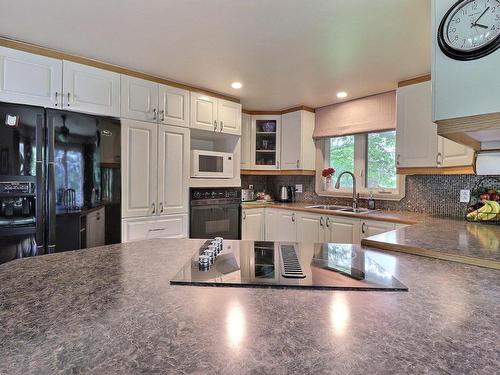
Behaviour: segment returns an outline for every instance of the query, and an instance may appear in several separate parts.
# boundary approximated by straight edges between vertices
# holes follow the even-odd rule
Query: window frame
[[[360,198],[367,199],[372,194],[375,199],[384,200],[398,201],[405,197],[405,180],[404,176],[396,174],[396,189],[372,188],[367,188],[368,142],[368,133],[362,133],[358,134],[354,134],[355,139],[354,144],[354,175],[356,176],[357,188]],[[316,145],[316,182],[315,187],[316,193],[320,196],[324,196],[344,198],[352,198],[352,188],[333,189],[336,179],[337,175],[334,175],[331,188],[325,191],[324,179],[321,174],[322,170],[330,166],[330,138],[324,138],[315,141]]]

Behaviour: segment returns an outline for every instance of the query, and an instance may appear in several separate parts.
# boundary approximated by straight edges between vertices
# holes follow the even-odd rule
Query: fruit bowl
[[[471,192],[471,197],[467,209],[466,220],[470,222],[478,222],[490,224],[496,224],[500,225],[500,178],[486,177],[477,181]]]

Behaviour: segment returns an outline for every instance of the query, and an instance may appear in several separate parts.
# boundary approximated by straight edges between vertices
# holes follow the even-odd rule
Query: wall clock
[[[500,47],[500,0],[458,0],[447,12],[441,21],[438,30],[438,45],[445,54],[451,58],[458,60],[471,60],[478,59],[492,53]]]

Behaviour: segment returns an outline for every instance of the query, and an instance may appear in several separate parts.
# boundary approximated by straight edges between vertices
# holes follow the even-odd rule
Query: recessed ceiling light
[[[341,91],[337,93],[337,97],[341,99],[344,98],[348,97],[347,96],[347,93],[345,91]]]
[[[242,87],[242,83],[238,82],[233,82],[231,85],[232,88],[235,89],[241,89]]]

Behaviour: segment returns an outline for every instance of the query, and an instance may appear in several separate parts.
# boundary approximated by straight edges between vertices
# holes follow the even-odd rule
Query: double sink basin
[[[374,211],[364,208],[359,208],[353,209],[355,208],[350,207],[335,205],[310,205],[312,206],[307,206],[304,208],[311,209],[319,209],[335,211],[348,212],[360,214],[365,213],[369,213],[367,212]]]

